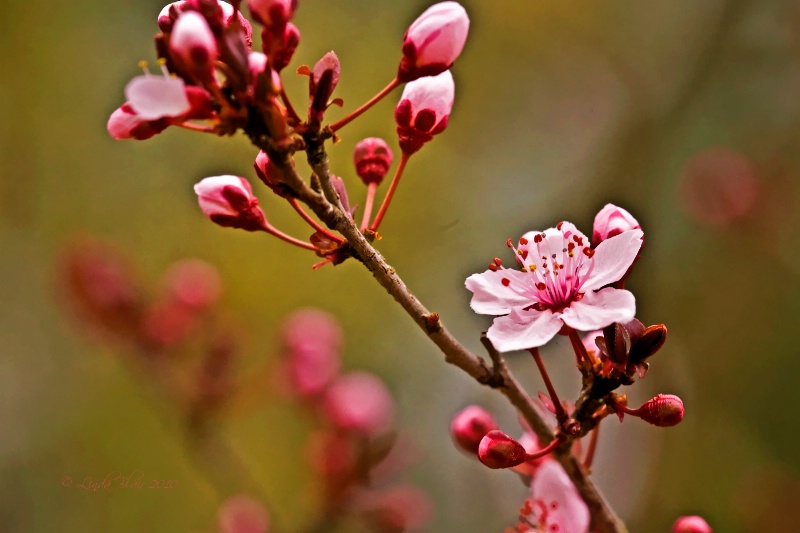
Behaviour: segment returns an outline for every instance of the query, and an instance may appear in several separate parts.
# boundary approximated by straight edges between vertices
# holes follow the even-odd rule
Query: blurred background
[[[345,333],[344,367],[371,371],[385,379],[396,401],[396,423],[413,464],[398,476],[428,492],[435,512],[423,531],[486,532],[512,525],[527,490],[511,472],[489,470],[454,449],[447,432],[452,414],[472,402],[488,407],[512,436],[520,432],[513,411],[497,396],[443,363],[443,358],[356,261],[311,271],[318,258],[268,237],[217,227],[200,213],[191,186],[205,176],[236,173],[256,182],[251,163],[257,153],[242,135],[223,139],[173,128],[147,141],[114,142],[104,129],[140,59],[156,62],[152,41],[162,0],[0,2],[0,118],[0,532],[215,531],[217,509],[240,485],[265,501],[280,531],[299,531],[312,520],[320,498],[303,451],[312,423],[268,373],[277,366],[279,324],[297,307],[316,306],[337,315]],[[413,158],[383,227],[379,248],[412,289],[466,345],[480,353],[479,335],[491,319],[471,313],[463,280],[497,256],[507,259],[506,239],[568,219],[588,234],[594,215],[607,201],[623,206],[641,222],[647,243],[627,287],[636,293],[640,320],[668,325],[670,337],[642,383],[628,391],[634,405],[660,392],[679,394],[686,403],[686,419],[674,429],[654,428],[634,419],[605,422],[594,477],[633,531],[666,531],[680,514],[703,514],[717,531],[770,533],[796,530],[800,477],[795,379],[800,370],[795,328],[800,317],[800,216],[797,179],[800,162],[800,5],[790,0],[464,2],[472,23],[465,51],[454,67],[456,102],[447,130]],[[248,400],[216,417],[211,429],[228,451],[199,460],[186,450],[184,430],[172,405],[118,346],[89,333],[63,295],[65,250],[88,238],[101,239],[128,257],[144,287],[157,288],[164,271],[176,260],[197,257],[220,272],[224,321],[236,330],[238,356],[231,372]],[[338,93],[346,105],[329,113],[336,120],[381,89],[396,72],[403,32],[430,1],[301,0],[295,21],[304,38],[284,78],[295,103],[304,101],[307,80],[291,74],[298,64],[311,64],[333,48],[342,62]],[[330,150],[332,169],[348,183],[351,203],[362,203],[364,191],[350,163],[353,145],[365,136],[382,136],[396,147],[393,114],[399,91],[341,132],[342,141]],[[61,482],[138,469],[149,479],[178,479],[179,486],[169,490],[84,492]],[[563,397],[574,397],[580,386],[567,342],[558,341],[543,352]],[[254,187],[271,222],[288,233],[306,238],[306,226],[263,187]],[[532,392],[543,387],[528,356],[510,353],[509,362]],[[252,478],[247,484],[237,477],[243,468]]]

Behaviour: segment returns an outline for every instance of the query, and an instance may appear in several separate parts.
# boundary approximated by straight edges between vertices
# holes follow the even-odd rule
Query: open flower
[[[474,293],[470,305],[476,313],[498,315],[486,334],[498,350],[503,352],[543,346],[565,326],[582,331],[598,329],[616,322],[627,322],[633,319],[635,312],[635,299],[629,291],[604,286],[620,280],[634,260],[642,243],[643,232],[639,229],[624,232],[604,241],[594,249],[590,248],[588,239],[570,222],[562,222],[555,228],[550,228],[542,232],[528,232],[520,239],[517,249],[508,240],[508,244],[515,252],[520,270],[501,267],[499,259],[495,261],[485,273],[471,275],[466,281],[466,288]]]
[[[590,514],[587,506],[580,496],[576,488],[562,468],[555,460],[547,460],[536,470],[531,488],[531,513],[528,519],[539,528],[533,531],[556,531],[566,533],[588,533],[590,520]]]

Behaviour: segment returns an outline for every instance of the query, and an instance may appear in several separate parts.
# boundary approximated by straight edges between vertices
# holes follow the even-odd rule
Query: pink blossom
[[[325,311],[310,308],[297,311],[288,317],[282,327],[282,339],[286,350],[288,378],[295,393],[305,397],[315,396],[322,392],[333,380],[339,372],[341,365],[340,355],[343,343],[343,335],[340,325],[334,317]]]
[[[292,18],[297,7],[297,0],[247,0],[247,4],[253,19],[264,26],[273,29],[282,29]]]
[[[450,427],[450,433],[453,439],[458,446],[469,453],[477,455],[481,441],[486,434],[493,430],[498,429],[498,425],[490,413],[480,406],[472,405],[465,408],[453,417]]]
[[[205,178],[194,186],[201,209],[206,216],[218,225],[244,229],[248,231],[258,231],[266,229],[267,225],[265,216],[252,192],[250,185],[244,178],[230,175]]]
[[[393,159],[393,155],[392,151],[388,145],[383,139],[376,137],[371,137],[362,140],[356,144],[354,151],[353,160],[358,175],[365,184],[375,183],[380,184],[391,166]]]
[[[624,209],[609,203],[604,206],[596,216],[594,221],[592,239],[592,247],[596,247],[602,241],[626,231],[641,228],[640,224],[629,212]]]
[[[285,68],[290,63],[301,37],[299,29],[293,23],[289,22],[285,26],[281,32],[277,35],[266,27],[262,31],[262,43],[266,50],[269,50],[272,61],[272,67],[279,72]]]
[[[535,473],[531,487],[532,514],[528,519],[538,527],[537,531],[557,531],[561,533],[588,533],[590,521],[590,514],[587,506],[580,496],[576,488],[559,463],[552,459],[544,461]]]
[[[395,117],[400,146],[404,153],[411,154],[417,151],[435,135],[444,131],[447,125],[454,101],[454,81],[449,71],[445,71],[436,76],[426,77],[410,82],[406,85],[395,112]]]
[[[672,533],[712,533],[712,529],[706,521],[702,517],[694,515],[695,516],[685,516],[681,517],[673,524]]]
[[[270,528],[270,518],[268,512],[260,502],[246,495],[240,494],[230,498],[223,503],[218,514],[218,520],[220,533],[267,533]]]
[[[387,430],[391,424],[394,408],[391,396],[383,382],[375,376],[366,372],[353,372],[338,378],[327,390],[324,401],[325,410],[330,420],[338,427],[368,436],[375,436]]]
[[[620,279],[634,260],[642,243],[643,232],[639,230],[627,231],[603,241],[595,250],[588,247],[588,239],[569,222],[562,222],[555,228],[550,228],[542,232],[528,232],[520,240],[517,249],[508,240],[508,245],[515,251],[520,270],[507,268],[494,264],[485,273],[471,275],[466,281],[466,288],[473,292],[471,307],[479,314],[502,315],[495,319],[487,334],[497,349],[503,352],[543,346],[565,326],[582,331],[598,329],[616,322],[627,322],[633,319],[635,312],[635,299],[629,291],[605,286]]]
[[[209,81],[212,77],[218,53],[218,49],[215,37],[205,18],[195,11],[185,11],[179,16],[173,27],[169,42],[169,46],[174,58],[179,62],[194,79],[203,82]]]
[[[439,74],[449,69],[461,53],[467,37],[470,21],[464,8],[456,2],[448,1],[433,5],[420,15],[411,25],[405,33],[403,45],[403,58],[400,64],[397,77],[400,82],[408,82],[424,76],[431,76]]]
[[[196,310],[207,309],[215,305],[218,301],[222,292],[222,283],[217,269],[208,263],[198,259],[185,259],[173,263],[165,273],[162,282],[165,290],[170,298],[184,306]]]

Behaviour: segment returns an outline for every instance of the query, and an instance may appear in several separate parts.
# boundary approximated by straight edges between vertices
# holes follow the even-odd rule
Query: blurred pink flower
[[[383,382],[375,376],[366,372],[352,372],[336,379],[326,391],[323,403],[326,414],[333,424],[342,429],[353,431],[368,436],[375,436],[387,430],[391,425],[394,409],[392,397]]]
[[[247,4],[253,19],[257,22],[271,29],[281,29],[291,20],[297,7],[297,0],[247,0]]]
[[[445,71],[436,76],[421,78],[406,85],[395,111],[395,117],[401,150],[408,155],[417,151],[435,135],[444,131],[447,125],[454,101],[454,82],[450,71]]]
[[[678,193],[683,209],[695,219],[711,226],[722,227],[749,213],[754,206],[759,193],[759,174],[753,163],[744,155],[728,147],[716,147],[702,151],[687,161],[680,175],[678,186]]]
[[[712,533],[712,529],[702,517],[698,516],[682,516],[673,524],[672,533]]]
[[[565,326],[582,331],[598,329],[613,323],[630,321],[635,316],[635,300],[630,292],[605,286],[620,279],[634,260],[642,243],[643,231],[631,230],[607,239],[595,249],[588,247],[588,239],[569,222],[562,222],[555,228],[550,228],[542,232],[528,232],[520,239],[518,248],[514,248],[509,239],[508,245],[515,251],[521,270],[504,268],[493,264],[485,273],[471,275],[466,281],[466,288],[473,292],[471,307],[479,314],[502,315],[495,319],[487,334],[496,348],[502,352],[539,347],[546,343]]]
[[[403,45],[403,58],[400,64],[397,77],[400,82],[408,82],[426,76],[437,75],[449,69],[458,57],[463,49],[468,33],[470,21],[464,8],[457,2],[447,1],[433,5],[420,15],[411,25],[405,33]]]
[[[185,69],[196,81],[207,82],[212,78],[218,53],[218,49],[216,39],[206,19],[196,11],[185,11],[179,15],[173,27],[169,42],[170,50],[174,59],[178,60]]]
[[[219,533],[267,533],[270,528],[270,518],[268,513],[264,506],[256,500],[246,495],[240,494],[230,498],[223,503],[218,514]]]
[[[321,310],[308,308],[296,311],[286,319],[282,328],[282,338],[286,350],[288,379],[294,393],[307,397],[316,396],[335,378],[341,367],[340,353],[343,345],[343,334],[338,322],[332,315]]]
[[[481,441],[486,434],[493,430],[498,429],[498,425],[490,413],[480,406],[472,405],[465,408],[455,415],[451,421],[450,430],[451,437],[460,448],[469,453],[477,455]]]

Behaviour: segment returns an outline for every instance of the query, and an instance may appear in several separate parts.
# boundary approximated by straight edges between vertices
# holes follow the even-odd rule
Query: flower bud
[[[292,23],[287,23],[280,36],[276,38],[266,27],[262,32],[262,41],[265,46],[270,46],[270,56],[272,59],[272,65],[275,71],[279,72],[285,68],[290,62],[299,43],[301,35],[299,29]]]
[[[672,533],[712,533],[712,529],[702,517],[698,516],[684,516],[677,519],[672,528]]]
[[[486,434],[482,439],[479,445],[478,456],[481,462],[488,467],[494,469],[510,468],[518,465],[525,461],[526,455],[526,450],[519,442],[499,430],[493,430]]]
[[[207,82],[212,78],[218,53],[218,49],[215,37],[205,18],[195,11],[186,11],[179,16],[175,23],[170,37],[169,46],[174,58],[185,69],[188,74],[198,81]]]
[[[421,78],[406,85],[395,112],[395,117],[401,150],[408,155],[415,153],[427,142],[446,128],[454,101],[454,82],[450,72],[446,71],[436,76]]]
[[[661,427],[669,427],[674,426],[682,421],[684,414],[684,406],[682,401],[678,396],[667,394],[660,394],[646,402],[642,406],[631,413],[649,423]]]
[[[256,500],[248,496],[241,494],[230,498],[223,503],[219,511],[218,518],[219,529],[220,533],[267,533],[270,528],[270,520],[268,512],[263,505]]]
[[[602,242],[625,231],[636,229],[641,227],[636,219],[628,212],[624,209],[609,203],[604,206],[596,216],[594,221],[592,239],[592,247],[594,248]]]
[[[264,26],[273,29],[282,29],[292,18],[297,7],[297,0],[247,0],[247,4],[253,19]]]
[[[374,137],[364,139],[355,145],[353,158],[357,173],[365,184],[375,183],[380,184],[389,170],[393,160],[393,154],[387,143],[383,139]]]
[[[258,200],[254,197],[249,183],[243,178],[230,175],[205,178],[194,186],[201,209],[207,217],[220,226],[238,228],[248,231],[258,231],[267,229],[266,217],[258,204]]]
[[[498,426],[491,414],[480,406],[473,405],[465,408],[454,416],[450,426],[450,433],[455,443],[462,449],[471,454],[477,454],[482,440],[485,435],[491,431],[498,429]]]
[[[641,335],[633,344],[630,350],[629,358],[629,362],[633,364],[637,364],[645,360],[657,352],[663,345],[666,340],[667,332],[666,326],[661,324],[646,327]]]
[[[463,7],[456,2],[448,1],[433,5],[420,15],[411,25],[405,33],[403,45],[403,58],[399,66],[397,78],[402,82],[409,82],[421,77],[437,75],[449,69],[461,53],[467,37],[469,26],[469,19]]]
[[[107,123],[107,130],[111,137],[117,140],[131,139],[144,140],[162,132],[170,125],[166,119],[162,118],[154,120],[145,120],[140,117],[129,103],[125,103],[111,114]]]
[[[375,376],[366,372],[353,372],[338,378],[327,390],[324,401],[324,408],[330,420],[339,428],[355,432],[365,436],[375,436],[386,431],[391,424],[394,409],[392,397],[383,382]]]
[[[336,54],[332,51],[321,58],[314,66],[309,77],[309,94],[310,98],[309,111],[309,123],[319,124],[327,107],[331,96],[339,80],[340,72],[340,63]]]

